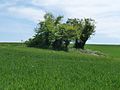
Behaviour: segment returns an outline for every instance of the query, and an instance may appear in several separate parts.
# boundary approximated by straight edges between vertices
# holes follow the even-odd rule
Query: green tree
[[[86,42],[95,31],[94,28],[95,30],[95,25],[94,20],[90,19],[80,19],[82,20],[78,19],[74,18],[75,19],[68,19],[65,24],[64,22],[63,24],[62,20],[63,16],[58,16],[56,17],[54,16],[50,13],[46,13],[44,16],[44,21],[40,21],[38,24],[38,25],[35,30],[36,34],[35,34],[32,39],[31,37],[27,42],[26,40],[26,45],[30,47],[45,48],[51,48],[55,50],[63,50],[67,51],[68,50],[68,46],[71,41],[74,42],[75,42],[75,48],[79,48],[84,49],[84,46]]]
[[[63,24],[60,24],[58,28],[57,33],[55,33],[56,38],[57,37],[55,41],[56,42],[52,44],[54,45],[56,49],[62,49],[66,51],[68,50],[68,46],[70,43],[70,41],[72,41],[75,35],[75,31],[76,29],[72,26],[65,23],[61,23]],[[55,44],[60,44],[58,45]]]
[[[64,38],[65,28],[64,24],[61,23],[61,21],[63,17],[64,16],[59,16],[55,18],[51,13],[46,13],[44,17],[44,21],[40,22],[37,27],[35,31],[36,31],[36,32],[35,36],[31,39],[28,39],[30,40],[26,42],[27,46],[31,47],[46,48],[52,48],[56,50],[65,50],[65,47],[66,49],[68,45],[64,43],[66,39]]]
[[[53,34],[54,26],[54,20],[55,20],[54,16],[50,13],[46,13],[44,16],[44,21],[39,22],[37,28],[35,30],[36,33],[33,38],[30,39],[26,42],[27,46],[32,47],[45,48],[49,48],[51,44]]]
[[[89,18],[81,19],[82,20],[78,19],[74,18],[75,19],[68,19],[66,23],[71,26],[72,26],[74,30],[74,34],[73,38],[74,40],[73,41],[75,42],[74,47],[80,49],[78,48],[83,49],[84,49],[85,44],[88,39],[90,38],[90,36],[94,34],[95,30],[95,21],[94,20]]]
[[[66,23],[71,26],[72,26],[74,30],[74,34],[72,40],[73,41],[75,42],[74,46],[75,48],[79,48],[80,44],[79,43],[81,34],[82,26],[81,21],[79,19],[73,18],[75,19],[68,19]]]
[[[95,31],[95,20],[88,18],[84,18],[86,19],[81,19],[81,26],[82,24],[81,29],[80,41],[79,48],[84,49],[84,47],[86,43],[86,41],[91,37],[89,36],[94,35]]]

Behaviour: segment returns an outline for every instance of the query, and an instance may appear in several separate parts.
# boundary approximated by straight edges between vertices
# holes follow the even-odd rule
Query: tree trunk
[[[80,45],[80,49],[84,49],[84,47],[86,43],[86,42],[88,39],[89,38],[85,38],[81,39]]]
[[[64,40],[65,44],[64,42],[64,50],[67,51],[68,51],[68,46],[70,43],[70,41],[68,40]]]
[[[75,42],[74,48],[79,49],[84,49],[85,44],[88,39],[89,38],[85,38],[81,37],[82,38],[84,38],[80,40],[76,39]]]
[[[62,50],[62,46],[63,42],[62,44],[63,40],[61,39],[57,39],[53,42],[52,46],[54,50]]]
[[[86,41],[82,41],[84,42],[80,42],[80,49],[84,49],[84,48]]]
[[[75,41],[74,47],[77,49],[81,48],[80,47],[80,42],[77,38]]]

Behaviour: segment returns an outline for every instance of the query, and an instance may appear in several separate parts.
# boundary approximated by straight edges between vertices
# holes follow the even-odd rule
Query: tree
[[[80,46],[80,42],[79,44],[80,40],[81,33],[82,27],[81,20],[75,18],[73,19],[68,19],[66,23],[74,28],[74,33],[73,40],[71,40],[75,42],[74,46],[75,48],[79,48]]]
[[[56,36],[55,42],[53,44],[54,49],[60,50],[64,50],[67,51],[68,49],[68,45],[69,45],[71,40],[73,39],[75,35],[75,31],[74,27],[70,25],[65,23],[61,23],[58,27],[58,29],[56,33],[55,34],[55,38]]]
[[[67,37],[63,34],[66,32],[65,26],[62,22],[61,24],[61,21],[63,17],[64,16],[59,16],[55,18],[51,13],[46,13],[44,17],[44,21],[40,22],[38,25],[38,26],[35,31],[36,31],[36,32],[35,36],[31,39],[28,39],[30,40],[26,42],[27,46],[31,47],[46,48],[51,48],[55,50],[67,50],[67,47],[69,43],[65,37]]]
[[[49,48],[51,44],[52,38],[54,27],[54,20],[55,20],[54,16],[50,13],[46,13],[44,16],[44,21],[39,22],[37,28],[35,30],[36,33],[34,37],[28,40],[26,43],[28,47],[32,47],[45,48]]]
[[[95,31],[94,28],[95,30],[94,20],[90,19],[81,19],[81,20],[76,18],[72,19],[68,19],[64,24],[62,21],[63,16],[58,16],[56,17],[54,16],[50,13],[46,13],[44,16],[44,21],[40,21],[38,24],[38,25],[35,30],[36,34],[35,34],[32,39],[31,37],[27,42],[26,40],[26,45],[29,47],[46,48],[50,48],[56,50],[63,50],[67,51],[68,49],[68,45],[69,45],[71,41],[76,43],[75,44],[74,47],[77,48],[85,49],[84,48],[84,46],[86,42],[89,38]]]
[[[86,19],[81,19],[81,33],[80,37],[79,42],[77,40],[77,44],[78,42],[79,44],[77,48],[85,49],[84,48],[86,42],[90,37],[92,35],[95,33],[95,21],[94,20],[89,18],[84,18]]]

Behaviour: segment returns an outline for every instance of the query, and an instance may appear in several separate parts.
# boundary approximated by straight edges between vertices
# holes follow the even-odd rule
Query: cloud
[[[95,19],[97,23],[96,24],[96,34],[91,40],[92,42],[92,40],[96,42],[97,40],[100,41],[101,41],[100,38],[103,39],[103,38],[107,41],[111,39],[111,38],[116,39],[120,39],[120,32],[119,28],[120,24],[120,4],[119,6],[120,0],[84,0],[73,0],[75,1],[67,0],[14,0],[10,1],[6,0],[7,1],[3,4],[0,4],[0,10],[6,7],[7,7],[7,12],[13,16],[14,18],[14,16],[18,18],[23,18],[23,19],[32,21],[36,23],[39,20],[43,20],[43,15],[44,15],[46,11],[51,12],[58,15],[64,15],[66,19],[67,18],[69,17],[72,18],[76,17],[79,18],[88,17]]]
[[[0,10],[2,10],[8,7],[16,4],[17,3],[12,3],[7,2],[3,3],[0,3]]]
[[[39,6],[39,5],[44,6],[48,6],[51,5],[49,6],[57,4],[59,1],[60,0],[32,0],[32,3]]]
[[[9,7],[8,10],[12,15],[23,18],[36,22],[39,20],[43,20],[43,17],[45,13],[43,10],[39,9],[40,10],[30,7]]]

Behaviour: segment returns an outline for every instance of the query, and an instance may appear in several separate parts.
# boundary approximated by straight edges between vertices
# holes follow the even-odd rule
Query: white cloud
[[[45,13],[45,11],[53,11],[53,13],[63,13],[64,11],[64,16],[68,18],[69,17],[73,18],[75,17],[79,18],[88,17],[95,19],[97,23],[96,33],[95,37],[97,41],[98,39],[96,38],[102,38],[104,37],[107,41],[110,38],[120,39],[120,32],[119,28],[120,24],[120,0],[30,0],[32,1],[27,0],[24,2],[24,0],[23,0],[22,1],[24,4],[19,7],[17,6],[10,6],[8,9],[9,13],[18,17],[24,18],[36,22],[40,19],[42,20]],[[32,5],[28,7],[23,5],[26,3],[28,3]],[[17,2],[21,1],[21,0],[12,0],[16,2]],[[0,7],[4,7],[5,5],[1,6]],[[38,8],[35,8],[36,7]]]
[[[4,9],[10,6],[12,6],[16,4],[16,2],[11,2],[13,3],[7,2],[3,2],[5,3],[0,3],[0,9]]]
[[[11,5],[8,3],[3,3],[5,4],[0,4],[0,9],[4,8],[5,7]]]
[[[60,0],[32,0],[32,3],[36,5],[46,6],[53,5],[57,4],[59,1]]]
[[[8,10],[10,13],[19,17],[23,18],[34,21],[35,22],[37,22],[39,20],[43,20],[43,17],[45,13],[44,11],[39,9],[40,10],[30,7],[9,7]]]

